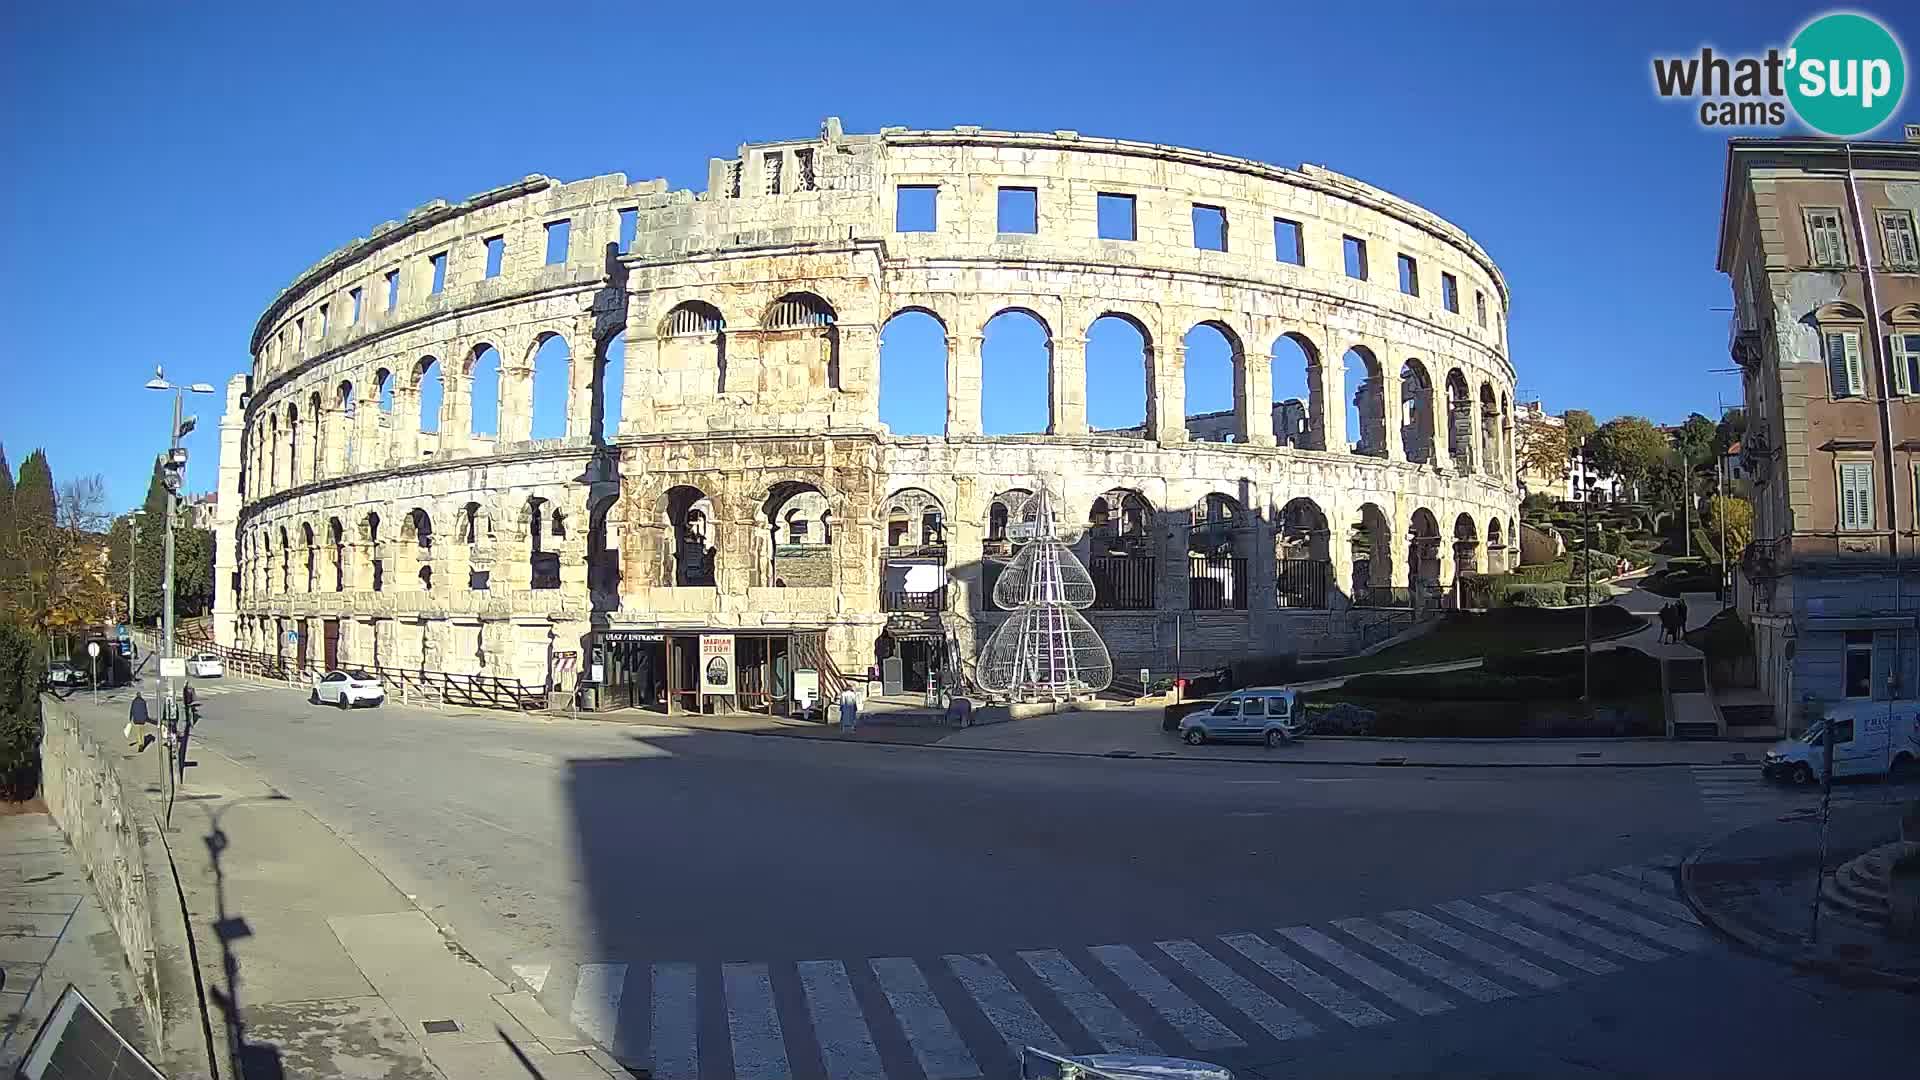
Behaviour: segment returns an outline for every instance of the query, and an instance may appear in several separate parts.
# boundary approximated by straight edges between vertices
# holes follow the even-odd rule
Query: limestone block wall
[[[1409,202],[1318,166],[1290,169],[1175,147],[1082,136],[955,129],[847,134],[831,119],[815,138],[749,145],[711,164],[703,193],[612,175],[567,184],[535,176],[456,205],[433,203],[333,253],[280,294],[254,329],[251,383],[230,406],[233,464],[233,569],[221,582],[236,644],[286,652],[291,629],[317,650],[329,633],[346,659],[544,680],[551,652],[575,650],[593,626],[824,628],[836,658],[861,671],[888,619],[880,588],[885,506],[905,488],[929,492],[941,508],[950,581],[942,622],[967,649],[995,618],[981,594],[995,496],[1047,482],[1076,529],[1103,493],[1131,491],[1151,506],[1157,603],[1164,612],[1188,608],[1187,537],[1196,507],[1219,495],[1234,506],[1231,551],[1247,560],[1246,607],[1194,613],[1200,655],[1278,649],[1289,636],[1339,637],[1340,613],[1288,611],[1275,600],[1274,564],[1290,512],[1303,512],[1341,600],[1355,583],[1351,530],[1366,525],[1370,587],[1449,580],[1457,564],[1489,567],[1517,533],[1505,279],[1466,233]],[[946,424],[943,436],[896,436],[879,419],[880,329],[903,311],[927,312],[946,329]],[[1010,309],[1029,313],[1045,328],[1049,399],[1044,435],[982,435],[982,346],[987,321]],[[1086,333],[1102,316],[1128,320],[1145,339],[1147,423],[1129,432],[1092,434],[1086,420]],[[1218,330],[1232,350],[1234,409],[1190,422],[1185,413],[1185,334],[1203,324]],[[1294,446],[1275,435],[1273,352],[1286,339],[1308,357],[1304,429]],[[826,505],[827,552],[776,570],[781,514],[800,493]],[[1096,612],[1129,657],[1159,648],[1154,612]],[[1342,360],[1351,349],[1368,368],[1360,431],[1347,432]],[[1034,231],[1003,232],[996,211],[1001,188],[1033,193]],[[895,210],[903,188],[933,193],[931,228],[908,232]],[[1132,201],[1131,236],[1100,236],[1101,197]],[[1194,224],[1195,210],[1224,216],[1225,250],[1209,249]],[[1365,245],[1366,276],[1347,274],[1343,246]],[[1276,244],[1276,222],[1301,237],[1298,262]],[[1395,261],[1415,260],[1418,290],[1402,291]]]

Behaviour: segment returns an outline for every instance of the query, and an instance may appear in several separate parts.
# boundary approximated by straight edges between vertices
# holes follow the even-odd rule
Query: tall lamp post
[[[1590,504],[1593,498],[1592,484],[1590,480],[1586,489],[1582,494],[1581,502],[1582,518],[1582,541],[1581,556],[1583,580],[1583,622],[1582,703],[1591,702],[1590,686],[1592,639],[1591,614],[1591,543]],[[1586,473],[1589,457],[1589,443],[1583,443],[1580,451],[1582,472]]]
[[[165,661],[174,657],[175,637],[174,597],[175,593],[175,524],[187,455],[179,441],[194,428],[194,418],[182,418],[183,399],[186,392],[212,394],[216,392],[211,384],[174,385],[166,380],[163,368],[156,367],[156,376],[144,384],[146,389],[173,392],[174,398],[168,450],[163,467],[163,483],[168,492],[165,524],[162,626],[160,663],[163,687],[169,704],[176,698],[173,677],[165,674]],[[163,708],[162,717],[172,715],[171,710]]]

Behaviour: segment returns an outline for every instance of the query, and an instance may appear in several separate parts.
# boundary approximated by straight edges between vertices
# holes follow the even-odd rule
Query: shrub
[[[37,792],[39,776],[40,702],[39,695],[44,669],[36,643],[29,632],[10,622],[0,622],[0,798],[19,800],[30,798]]]
[[[1717,563],[1721,561],[1721,555],[1710,533],[1704,526],[1696,524],[1692,530],[1692,542],[1693,550],[1701,555],[1709,562]]]
[[[1730,608],[1715,615],[1707,623],[1683,636],[1687,643],[1699,649],[1710,659],[1729,659],[1753,656],[1752,641],[1746,626],[1741,620],[1736,610]]]
[[[1511,582],[1518,584],[1560,582],[1566,581],[1572,564],[1568,556],[1562,556],[1547,563],[1520,566],[1510,571],[1506,576]]]
[[[1558,583],[1519,583],[1505,586],[1499,594],[1499,607],[1556,607],[1565,604],[1565,586]]]

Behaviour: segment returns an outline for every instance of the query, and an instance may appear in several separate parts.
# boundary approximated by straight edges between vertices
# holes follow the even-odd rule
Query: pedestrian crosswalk
[[[545,963],[515,968],[553,1013],[565,1016],[624,1063],[661,1080],[822,1078],[963,1080],[1014,1075],[1019,1052],[1028,1045],[1062,1054],[1125,1052],[1191,1057],[1227,1065],[1269,1057],[1283,1043],[1343,1031],[1373,1029],[1526,997],[1708,948],[1712,941],[1677,894],[1671,863],[1628,866],[1411,910],[1215,936],[1002,952],[769,962]]]
[[[196,700],[215,698],[228,695],[245,694],[286,688],[269,684],[233,681],[217,682],[194,680],[190,684]],[[130,686],[102,692],[99,697],[102,703],[113,702],[125,703],[136,696],[146,696],[150,698],[154,692],[150,686]]]
[[[1713,824],[1728,828],[1814,814],[1823,798],[1818,784],[1804,785],[1766,779],[1757,764],[1735,765],[1695,765],[1691,771],[1706,816]],[[1839,804],[1888,799],[1888,788],[1878,779],[1836,781],[1832,793],[1833,803]]]

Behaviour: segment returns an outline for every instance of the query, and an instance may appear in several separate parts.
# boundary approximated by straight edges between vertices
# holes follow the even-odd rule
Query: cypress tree
[[[14,606],[23,619],[37,630],[45,632],[55,568],[52,564],[57,545],[54,483],[45,452],[37,449],[21,464],[13,495],[13,547],[16,552]]]
[[[14,481],[12,469],[6,458],[4,446],[0,444],[0,616],[12,610],[10,599],[17,589],[16,552],[13,522],[14,506]]]

